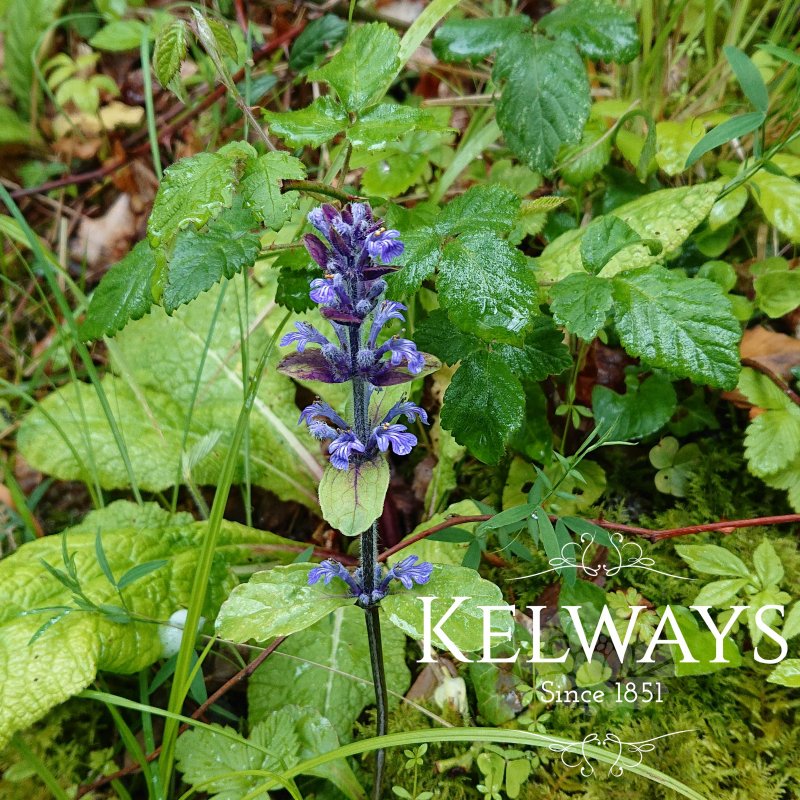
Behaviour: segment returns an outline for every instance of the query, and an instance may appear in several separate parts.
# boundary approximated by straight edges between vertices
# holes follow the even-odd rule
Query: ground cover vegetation
[[[0,0],[3,52],[0,86],[1,377],[0,798],[212,798],[586,800],[639,797],[786,800],[800,796],[800,551],[800,314],[800,126],[800,3],[740,0],[472,2],[142,4],[125,0]],[[455,596],[469,598],[438,629]]]

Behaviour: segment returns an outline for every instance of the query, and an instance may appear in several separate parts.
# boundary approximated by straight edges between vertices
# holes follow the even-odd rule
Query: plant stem
[[[381,737],[388,733],[388,696],[384,666],[379,614],[379,608],[376,604],[365,609],[365,615],[372,672],[375,691],[377,715],[376,734]],[[373,800],[381,800],[384,769],[385,765],[385,750],[379,748],[376,752],[376,760],[374,781],[372,794]],[[377,534],[377,525],[373,524],[373,533]]]

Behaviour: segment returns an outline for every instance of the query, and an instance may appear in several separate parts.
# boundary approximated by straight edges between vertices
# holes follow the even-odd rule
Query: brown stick
[[[790,514],[786,515],[770,516],[748,519],[716,522],[671,529],[655,530],[597,519],[586,520],[604,529],[641,537],[653,542],[671,538],[705,532],[718,531],[729,533],[736,529],[761,526],[800,523],[800,514]],[[402,541],[393,547],[386,550],[379,557],[379,561],[384,561],[392,555],[419,541],[447,528],[459,525],[486,521],[492,518],[492,515],[476,515],[472,516],[453,516],[436,525]],[[556,521],[557,517],[550,515],[551,521]]]
[[[284,642],[286,637],[282,636],[274,640],[270,645],[260,652],[256,658],[221,686],[202,704],[191,714],[191,719],[199,719],[215,703],[224,695],[243,680],[251,676],[262,663]],[[137,763],[133,763],[110,775],[102,776],[90,784],[78,788],[75,798],[80,798],[89,793],[119,779],[135,773],[141,770],[141,766]],[[146,761],[151,762],[157,758],[162,750],[160,746],[146,756]],[[184,724],[179,730],[179,735],[191,726]]]

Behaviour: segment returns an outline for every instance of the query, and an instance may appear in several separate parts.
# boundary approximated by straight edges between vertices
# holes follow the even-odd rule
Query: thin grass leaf
[[[743,51],[736,47],[729,45],[722,49],[746,97],[755,109],[765,115],[767,114],[769,102],[768,91],[759,71],[753,62]]]
[[[147,562],[133,567],[124,573],[118,582],[117,586],[119,590],[122,590],[136,581],[160,568],[169,562],[165,559],[160,559]]]
[[[112,586],[118,587],[112,571],[108,562],[103,546],[100,532],[99,529],[96,533],[95,542],[95,551],[98,562],[104,575]]]
[[[766,116],[761,112],[749,112],[732,118],[720,124],[707,133],[693,149],[688,156],[686,163],[686,168],[693,166],[702,156],[714,149],[734,139],[742,137],[755,131],[765,122]]]

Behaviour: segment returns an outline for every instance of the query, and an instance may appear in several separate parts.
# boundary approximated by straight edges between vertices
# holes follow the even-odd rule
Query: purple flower
[[[366,242],[367,251],[372,258],[378,258],[385,262],[390,261],[402,254],[404,250],[404,244],[399,240],[400,234],[398,230],[387,230],[380,228],[368,236]]]
[[[384,423],[374,429],[370,442],[374,439],[376,445],[381,452],[386,452],[390,446],[395,454],[400,455],[407,455],[417,443],[417,439],[415,435],[408,432],[406,426],[399,424],[392,424]]]
[[[324,346],[329,344],[329,340],[310,324],[303,321],[295,322],[296,332],[292,332],[288,333],[281,338],[280,345],[284,347],[296,342],[298,352],[304,352],[306,346],[310,343],[315,343]]]
[[[377,308],[373,316],[369,339],[369,346],[373,348],[375,347],[379,333],[388,322],[393,319],[404,321],[404,317],[403,312],[407,310],[404,304],[394,301],[388,301],[384,300]]]
[[[339,416],[329,404],[318,400],[308,406],[301,412],[298,424],[305,422],[309,427],[316,417],[320,417],[327,420],[337,427],[343,429],[348,428],[348,423],[340,416]]]
[[[310,284],[311,288],[309,295],[310,299],[319,304],[324,305],[333,305],[337,303],[338,298],[333,279],[323,278],[317,278],[312,280]]]
[[[409,372],[413,374],[417,374],[423,370],[425,366],[425,357],[418,351],[414,342],[408,339],[397,337],[393,337],[377,350],[378,355],[382,355],[388,351],[390,354],[390,362],[392,366],[400,366],[405,360]]]
[[[308,574],[308,585],[313,585],[322,580],[327,587],[333,578],[338,578],[344,581],[348,586],[351,592],[357,595],[362,592],[361,587],[342,564],[332,559],[329,559],[322,562],[317,566],[311,569]]]
[[[382,423],[388,423],[399,417],[404,415],[409,423],[413,423],[417,417],[425,424],[428,424],[428,418],[425,410],[411,402],[406,400],[401,400],[396,403],[390,409],[384,417]]]
[[[417,564],[418,556],[412,555],[401,561],[389,570],[386,576],[381,583],[380,590],[386,593],[389,583],[394,579],[399,580],[402,585],[408,590],[412,589],[414,584],[424,585],[429,581],[433,571],[433,565],[428,562],[424,562]]]
[[[320,306],[320,313],[332,326],[335,336],[333,343],[310,323],[295,322],[296,330],[285,335],[281,341],[282,346],[295,344],[298,352],[285,356],[277,367],[282,373],[299,380],[318,380],[329,383],[352,381],[368,411],[371,393],[376,389],[409,381],[436,368],[436,359],[419,352],[411,340],[396,335],[379,346],[377,342],[385,326],[392,320],[404,321],[405,304],[383,299],[388,285],[383,276],[401,268],[387,264],[405,251],[399,231],[386,229],[367,203],[351,203],[338,210],[332,203],[323,205],[309,212],[308,220],[317,233],[304,235],[303,241],[313,261],[324,271],[310,282],[310,298]],[[382,451],[406,456],[417,443],[417,437],[395,421],[404,415],[410,424],[419,419],[428,424],[427,413],[414,404],[404,400],[397,404],[381,420],[379,412],[372,421],[361,410],[350,423],[323,402],[312,403],[301,415],[311,434],[320,440],[330,440],[329,453],[331,464],[339,470],[378,457]],[[305,351],[310,343],[319,346]]]
[[[336,469],[345,470],[349,468],[349,460],[353,453],[364,453],[366,449],[364,445],[351,430],[341,432],[329,445],[329,450],[330,462]]]

